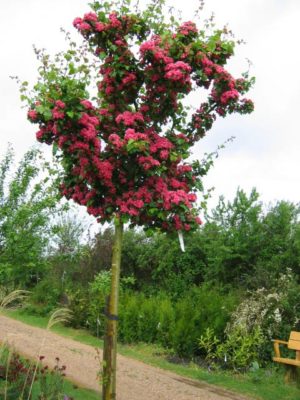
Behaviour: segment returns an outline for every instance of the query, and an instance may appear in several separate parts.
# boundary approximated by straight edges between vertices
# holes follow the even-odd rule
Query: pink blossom
[[[151,51],[155,50],[156,46],[156,44],[154,40],[149,40],[151,41],[147,41],[141,44],[140,48],[140,52],[143,53],[147,51]]]
[[[139,121],[140,122],[144,122],[144,118],[142,114],[138,112],[134,113],[135,112],[126,111],[124,112],[119,114],[115,119],[118,124],[122,122],[127,126],[134,125]]]
[[[169,156],[169,151],[165,150],[161,150],[159,154],[161,159],[163,160],[167,160]]]
[[[90,124],[96,126],[99,124],[99,121],[97,117],[88,115],[87,113],[83,113],[78,121],[78,122],[83,125],[88,125]]]
[[[179,33],[183,35],[187,35],[191,32],[193,33],[197,33],[198,31],[196,25],[191,21],[186,21],[188,22],[184,22],[178,29]]]
[[[56,100],[58,101],[55,101],[55,105],[59,108],[64,109],[66,107],[65,103],[60,100]]]
[[[126,42],[123,40],[118,39],[118,41],[117,39],[114,43],[118,46],[122,46],[126,45]]]
[[[160,162],[152,157],[150,156],[141,156],[137,158],[138,162],[143,168],[143,169],[147,171],[153,167],[159,166],[160,164]]]
[[[195,220],[196,223],[200,225],[203,223],[201,219],[199,218],[201,217],[196,217]]]
[[[197,198],[196,194],[192,193],[188,194],[188,200],[191,202],[195,202]]]
[[[125,85],[131,83],[136,80],[136,75],[132,73],[127,74],[122,80],[122,83]]]
[[[91,25],[89,23],[83,22],[79,24],[76,27],[81,31],[90,31],[91,29]]]
[[[174,215],[173,219],[175,228],[177,230],[181,230],[182,228],[182,223],[178,215]]]
[[[120,28],[122,25],[120,21],[118,20],[117,15],[116,13],[112,13],[109,15],[109,19],[112,27],[115,28]]]
[[[99,114],[103,116],[108,116],[109,114],[109,110],[105,108],[99,110]]]
[[[108,86],[105,90],[106,95],[108,95],[112,94],[115,90],[113,86]]]
[[[96,14],[92,12],[88,12],[90,13],[86,13],[84,16],[84,20],[88,21],[92,21],[94,22],[98,21],[98,18]]]
[[[89,145],[86,143],[78,141],[76,141],[76,142],[72,144],[69,148],[69,150],[71,153],[75,151],[76,150],[82,150],[89,151]]]
[[[83,22],[82,18],[80,18],[78,17],[74,19],[73,24],[74,27],[78,28],[79,25]]]
[[[38,114],[36,110],[29,110],[27,114],[28,118],[32,121],[35,121],[37,119],[38,115]]]
[[[120,135],[115,134],[111,134],[110,136],[109,134],[108,140],[113,144],[115,148],[120,149],[122,146],[123,148],[124,143],[119,136]]]
[[[90,110],[88,109],[94,109],[94,107],[92,103],[88,100],[84,100],[86,99],[80,101],[81,106],[82,104],[86,109]]]
[[[40,140],[42,139],[45,132],[41,129],[41,131],[40,129],[37,133],[36,131],[36,137],[38,141],[42,141]]]
[[[222,94],[220,98],[220,102],[223,104],[227,104],[230,99],[234,100],[238,98],[239,96],[239,94],[237,90],[233,89],[234,90],[227,91]]]
[[[148,138],[146,134],[140,133],[135,131],[134,129],[130,128],[126,130],[125,133],[124,139],[128,141],[131,140],[136,140],[134,141],[141,140],[147,140]]]
[[[101,32],[106,30],[107,29],[107,25],[100,22],[96,22],[95,25],[95,29],[97,32]]]
[[[178,81],[182,80],[184,77],[184,76],[183,72],[178,69],[179,70],[172,70],[168,71],[165,75],[165,78],[170,79],[168,80]]]
[[[87,128],[83,128],[80,132],[80,135],[87,140],[91,140],[91,139],[95,138],[97,133],[93,125],[91,125]]]
[[[52,111],[52,115],[54,119],[63,119],[65,115],[63,111],[59,110],[58,107],[55,107]]]
[[[182,61],[176,61],[178,62],[168,64],[165,68],[165,71],[167,71],[179,69],[189,72],[191,72],[191,67],[186,63]]]

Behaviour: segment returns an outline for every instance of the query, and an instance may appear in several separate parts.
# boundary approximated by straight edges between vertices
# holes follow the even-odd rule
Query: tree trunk
[[[117,331],[118,309],[119,287],[122,243],[123,231],[123,224],[119,219],[115,219],[115,233],[113,245],[111,277],[111,289],[106,310],[106,328],[104,340],[103,361],[103,377],[102,375],[103,382],[102,389],[103,400],[116,400],[116,367],[117,345]]]

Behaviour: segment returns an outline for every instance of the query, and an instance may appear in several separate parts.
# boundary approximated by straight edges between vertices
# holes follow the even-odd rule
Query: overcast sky
[[[252,187],[256,187],[263,201],[267,203],[281,198],[295,202],[300,200],[299,169],[300,136],[299,132],[300,96],[300,79],[299,66],[300,62],[299,41],[300,0],[206,0],[202,19],[215,12],[217,25],[223,27],[227,22],[238,38],[243,38],[247,43],[238,48],[229,68],[237,76],[247,68],[246,58],[250,59],[253,64],[251,71],[257,80],[255,87],[248,96],[255,101],[255,113],[245,116],[232,116],[218,121],[205,139],[198,143],[193,154],[201,159],[203,154],[214,150],[230,136],[237,138],[223,150],[205,182],[207,187],[215,186],[214,199],[223,194],[227,199],[232,199],[238,186],[249,192]],[[1,23],[0,28],[0,66],[1,70],[0,115],[1,126],[0,135],[0,155],[4,150],[8,141],[12,143],[19,157],[35,142],[35,127],[26,120],[26,111],[22,110],[16,83],[9,79],[9,75],[17,75],[23,80],[35,83],[37,66],[32,48],[32,43],[39,47],[44,47],[50,52],[57,52],[63,48],[64,40],[59,31],[61,26],[71,31],[74,17],[81,16],[89,10],[87,0],[0,0]],[[184,5],[184,15],[188,21],[193,18],[193,10],[197,4],[196,0],[180,1],[176,0],[171,3],[179,8]]]

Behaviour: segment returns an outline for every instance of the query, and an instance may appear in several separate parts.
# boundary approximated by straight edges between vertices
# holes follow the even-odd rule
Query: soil
[[[66,376],[78,386],[100,391],[100,384],[97,375],[101,368],[100,366],[101,350],[98,355],[96,349],[92,347],[39,328],[33,327],[4,316],[0,316],[0,341],[5,341],[13,345],[18,352],[30,358],[36,358],[40,355],[45,356],[44,363],[51,367],[55,365],[55,358],[59,357],[61,365],[67,365]],[[197,381],[151,366],[130,358],[118,354],[117,387],[117,400],[250,400],[249,398],[209,384],[201,381]]]

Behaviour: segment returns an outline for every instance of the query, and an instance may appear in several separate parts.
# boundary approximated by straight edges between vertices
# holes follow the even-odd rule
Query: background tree
[[[7,151],[0,163],[0,283],[12,288],[20,287],[25,288],[33,285],[42,278],[47,266],[46,257],[46,252],[51,230],[50,220],[57,207],[58,194],[51,178],[53,172],[49,166],[43,159],[39,150],[32,149],[25,153],[16,170],[13,163],[14,157],[12,148],[8,147]],[[41,177],[40,171],[47,175],[46,177]]]
[[[104,366],[103,391],[104,399],[115,398],[116,338],[118,311],[118,290],[120,270],[123,224],[128,221],[131,226],[142,226],[146,229],[159,229],[166,232],[195,230],[201,222],[199,218],[196,191],[203,189],[201,178],[207,172],[207,168],[197,161],[187,162],[193,144],[205,135],[218,115],[224,117],[232,112],[247,113],[253,111],[253,104],[250,100],[240,97],[248,91],[253,81],[245,74],[241,79],[234,79],[224,67],[228,59],[233,55],[235,42],[228,37],[225,30],[210,32],[198,29],[194,22],[177,21],[173,14],[165,21],[164,0],[151,1],[144,11],[130,9],[130,0],[117,2],[92,3],[92,11],[74,20],[73,24],[84,37],[86,46],[77,49],[74,43],[70,41],[70,50],[57,57],[53,64],[45,54],[37,52],[42,64],[38,83],[31,94],[22,97],[29,102],[28,118],[39,125],[37,140],[50,144],[61,161],[63,172],[61,176],[61,191],[63,195],[87,207],[87,211],[101,223],[115,221],[115,235],[112,259],[112,284],[107,313],[107,331],[104,349]],[[207,99],[201,102],[195,111],[190,111],[183,99],[191,92],[200,89],[208,90]],[[97,97],[92,97],[88,90],[92,78],[99,73],[100,79],[97,83]],[[96,58],[91,59],[87,51]]]

